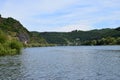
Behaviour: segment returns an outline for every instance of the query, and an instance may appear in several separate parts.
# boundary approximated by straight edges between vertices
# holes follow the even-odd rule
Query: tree
[[[96,45],[97,43],[97,41],[96,40],[92,40],[91,43],[91,45]]]
[[[0,43],[5,43],[7,40],[7,35],[6,37],[5,33],[3,33],[0,29]]]
[[[116,44],[119,45],[120,45],[120,37],[118,37],[116,41]]]

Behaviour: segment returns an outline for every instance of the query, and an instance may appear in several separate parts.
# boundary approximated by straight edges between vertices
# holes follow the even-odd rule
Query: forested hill
[[[19,54],[23,45],[21,44],[27,42],[30,40],[29,35],[29,31],[28,33],[27,29],[24,28],[18,21],[14,19],[9,17],[10,18],[2,18],[0,14],[0,56],[6,55],[10,55]]]
[[[19,41],[23,43],[31,45],[35,44],[39,45],[40,44],[41,45],[46,44],[48,43],[44,40],[46,39],[41,38],[43,37],[37,36],[39,35],[33,32],[30,32],[18,21],[10,17],[6,18],[1,17],[1,14],[0,16],[0,30],[8,36],[9,36],[9,38],[18,40]]]
[[[0,30],[1,30],[11,37],[12,38],[18,38],[21,42],[30,41],[29,31],[25,28],[23,26],[20,22],[10,17],[6,18],[2,18],[0,15]]]
[[[46,39],[47,42],[52,44],[65,45],[111,45],[115,44],[116,45],[120,44],[120,27],[117,28],[113,29],[111,29],[109,28],[97,30],[98,29],[87,31],[81,31],[77,30],[70,32],[46,32],[40,33],[41,36]]]
[[[19,54],[20,52],[22,47],[27,47],[31,46],[29,47],[36,46],[46,46],[48,45],[45,39],[41,37],[37,33],[33,32],[29,32],[20,22],[10,17],[6,18],[1,17],[1,14],[0,17],[0,56],[7,55],[12,55]]]

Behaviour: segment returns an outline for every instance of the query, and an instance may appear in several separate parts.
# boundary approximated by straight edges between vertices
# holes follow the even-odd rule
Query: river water
[[[27,48],[22,50],[22,54],[13,56],[8,56],[0,57],[0,80],[120,80],[120,46],[60,46],[58,47],[43,47]]]

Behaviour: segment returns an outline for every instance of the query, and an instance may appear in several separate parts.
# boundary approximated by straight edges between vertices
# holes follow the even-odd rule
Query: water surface
[[[63,46],[61,47],[43,47],[29,48],[23,49],[23,50],[21,55],[11,56],[0,57],[0,80],[120,80],[120,46]]]

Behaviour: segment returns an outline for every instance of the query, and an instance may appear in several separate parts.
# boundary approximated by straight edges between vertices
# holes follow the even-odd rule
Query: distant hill
[[[40,33],[41,36],[46,39],[47,42],[51,44],[66,45],[80,45],[85,43],[86,42],[94,40],[100,40],[100,39],[109,37],[116,38],[120,37],[120,27],[119,27],[115,29],[105,28],[107,29],[102,29],[96,30],[98,29],[87,31],[83,31],[75,30],[71,32],[44,32]]]

